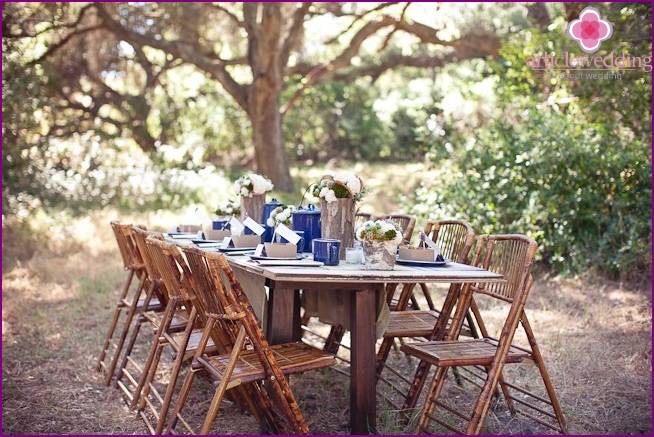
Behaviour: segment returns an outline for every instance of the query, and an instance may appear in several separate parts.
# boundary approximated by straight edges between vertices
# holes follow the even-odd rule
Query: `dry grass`
[[[110,217],[100,215],[91,220],[69,222],[69,226],[48,226],[58,231],[44,244],[3,222],[3,434],[140,434],[148,432],[141,420],[128,410],[115,387],[104,387],[94,366],[101,339],[105,332],[123,275],[120,261],[108,223]],[[573,434],[651,434],[651,295],[649,286],[635,290],[626,288],[617,283],[587,279],[564,279],[539,272],[527,310]],[[291,382],[312,432],[324,434],[348,433],[348,377],[332,369],[294,377]],[[258,427],[252,418],[226,403],[214,428],[215,433],[258,433]],[[489,416],[487,431],[491,433],[522,434],[546,432],[526,422],[510,418],[499,408]],[[412,428],[399,425],[391,405],[380,407],[379,431],[388,434],[408,433]],[[210,389],[206,383],[197,382],[189,402],[198,422],[208,402]],[[492,323],[498,316],[493,305],[482,306],[485,321]],[[414,364],[392,355],[391,360],[408,374]],[[455,386],[450,393],[457,396],[466,391]],[[528,373],[519,373],[519,377],[535,381]],[[147,338],[144,334],[140,348],[147,349]],[[159,226],[166,218],[159,218]]]

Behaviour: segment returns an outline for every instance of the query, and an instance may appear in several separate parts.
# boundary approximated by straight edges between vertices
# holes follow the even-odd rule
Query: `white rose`
[[[324,186],[321,190],[319,194],[319,197],[325,198],[329,189],[328,187]]]
[[[348,188],[355,194],[358,194],[361,190],[361,183],[358,177],[352,177],[347,183]]]
[[[333,190],[329,189],[326,194],[325,196],[325,200],[329,203],[331,203],[337,200],[335,193]]]
[[[266,224],[271,227],[273,227],[275,224],[275,220],[271,217],[270,216],[267,220]]]

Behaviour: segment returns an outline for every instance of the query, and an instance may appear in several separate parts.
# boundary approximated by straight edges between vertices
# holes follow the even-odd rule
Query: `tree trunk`
[[[277,191],[290,192],[295,188],[290,175],[289,162],[284,143],[282,124],[282,118],[279,105],[279,92],[256,83],[253,92],[250,116],[252,126],[257,172],[270,178]]]
[[[285,63],[282,59],[284,40],[283,30],[285,19],[282,13],[283,6],[276,3],[261,3],[257,4],[244,4],[244,16],[249,35],[248,57],[252,71],[253,80],[248,97],[248,114],[252,123],[257,171],[270,178],[277,191],[290,192],[294,189],[290,175],[289,162],[284,145],[282,126],[282,115],[280,105],[280,98],[283,87]]]

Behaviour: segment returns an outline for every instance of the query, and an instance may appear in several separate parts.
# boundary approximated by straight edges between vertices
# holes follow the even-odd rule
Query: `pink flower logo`
[[[579,19],[574,20],[568,24],[567,33],[573,40],[578,41],[582,50],[587,53],[594,53],[599,49],[601,42],[607,40],[612,34],[613,29],[611,23],[602,19],[598,10],[592,7],[586,7],[581,13]]]

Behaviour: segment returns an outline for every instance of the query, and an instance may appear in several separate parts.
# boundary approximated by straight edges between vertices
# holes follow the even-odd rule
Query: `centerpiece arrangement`
[[[232,199],[228,199],[230,200],[223,201],[219,203],[214,211],[214,213],[217,217],[218,220],[229,220],[232,216],[236,215],[240,215],[240,204]]]
[[[271,242],[265,242],[264,245],[267,256],[271,257],[292,258],[296,257],[296,245],[289,243],[281,243],[279,235],[276,235],[276,228],[281,224],[290,225],[291,223],[292,212],[296,209],[292,204],[287,206],[278,206],[272,210],[266,222],[267,225],[275,229]]]
[[[274,186],[271,181],[267,178],[258,174],[247,174],[237,179],[234,183],[234,190],[241,200],[241,220],[244,220],[246,216],[252,217],[257,222],[262,216],[263,206],[265,202],[265,193],[272,190]]]
[[[346,173],[325,174],[319,182],[313,185],[313,195],[321,199],[321,230],[322,238],[332,238],[341,240],[340,259],[345,259],[345,252],[347,247],[351,247],[354,239],[355,203],[363,198],[365,191],[362,181],[357,175]]]
[[[393,270],[396,260],[395,256],[398,246],[403,242],[403,231],[400,226],[392,222],[380,220],[374,221],[370,220],[365,222],[356,229],[356,240],[363,242],[364,260],[365,268],[369,270]]]

